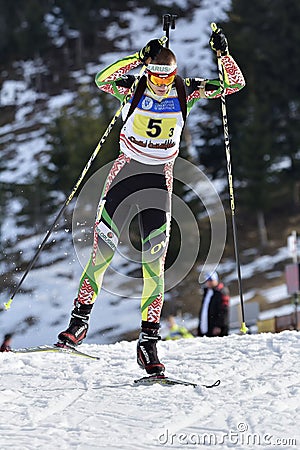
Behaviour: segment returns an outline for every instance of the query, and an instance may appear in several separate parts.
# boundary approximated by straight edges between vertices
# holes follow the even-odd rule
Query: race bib
[[[170,118],[163,118],[157,119],[153,118],[140,114],[136,113],[134,116],[133,126],[133,130],[135,134],[144,138],[153,139],[168,139],[172,137],[177,123],[176,117]]]

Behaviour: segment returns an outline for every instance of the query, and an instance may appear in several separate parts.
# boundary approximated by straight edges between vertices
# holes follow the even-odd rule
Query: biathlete
[[[58,334],[58,345],[76,346],[82,342],[87,333],[90,314],[101,287],[104,274],[114,255],[130,206],[137,205],[142,246],[142,256],[143,288],[141,300],[141,330],[137,345],[137,363],[151,375],[163,374],[165,368],[157,356],[157,343],[160,339],[159,333],[160,319],[164,298],[164,265],[169,241],[171,214],[171,201],[173,178],[173,164],[179,152],[181,135],[186,116],[197,101],[201,99],[214,99],[221,96],[220,81],[201,78],[180,78],[177,74],[176,55],[168,48],[164,47],[164,40],[153,39],[140,51],[117,61],[96,75],[96,84],[103,91],[111,94],[122,102],[137,78],[129,73],[134,68],[151,60],[147,67],[145,76],[141,79],[135,92],[122,111],[124,123],[120,133],[120,154],[114,162],[104,185],[97,212],[94,229],[94,241],[90,259],[82,275],[68,328]],[[211,34],[210,45],[215,52],[221,51],[221,59],[224,71],[225,89],[226,95],[239,91],[245,84],[243,75],[234,59],[229,55],[227,41],[222,31],[219,29]]]

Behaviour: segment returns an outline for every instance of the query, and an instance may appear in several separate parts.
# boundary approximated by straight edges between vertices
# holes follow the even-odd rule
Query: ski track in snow
[[[0,355],[1,373],[0,406],[2,411],[0,423],[1,444],[0,449],[28,450],[57,448],[82,450],[97,449],[151,449],[212,448],[216,450],[234,449],[300,448],[299,418],[300,414],[300,364],[299,360],[300,344],[300,334],[291,330],[276,335],[268,334],[240,336],[234,335],[223,338],[198,338],[187,340],[161,342],[159,348],[160,357],[167,367],[167,375],[200,383],[212,383],[217,379],[221,379],[221,386],[212,389],[177,386],[133,386],[133,380],[144,375],[135,363],[135,342],[121,342],[109,345],[83,344],[81,350],[101,356],[100,362],[65,354],[17,354],[5,353]]]

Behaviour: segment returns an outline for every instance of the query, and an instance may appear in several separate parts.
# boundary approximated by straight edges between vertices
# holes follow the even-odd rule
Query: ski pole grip
[[[161,36],[163,37],[159,38],[159,41],[162,46],[168,41],[168,37],[166,36]],[[145,62],[144,65],[145,63],[145,67],[146,66],[151,63],[152,59],[151,57],[148,57]]]

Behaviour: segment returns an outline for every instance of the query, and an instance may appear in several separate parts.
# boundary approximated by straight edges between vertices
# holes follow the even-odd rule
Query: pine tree
[[[297,54],[300,43],[300,34],[298,23],[300,16],[300,4],[297,0],[285,1],[255,0],[248,2],[233,0],[227,22],[220,24],[228,38],[230,51],[242,69],[247,83],[243,91],[231,97],[227,97],[227,104],[234,175],[240,201],[250,214],[255,214],[260,225],[264,222],[263,215],[276,205],[290,200],[293,185],[299,181],[299,159],[298,155],[300,142],[299,115],[300,97],[295,93],[299,92],[300,69],[297,63]],[[222,132],[218,117],[220,111],[213,102],[209,102],[205,110],[211,113],[211,120],[203,134],[205,138],[203,163],[212,168],[215,176],[225,171]],[[287,168],[283,169],[284,157],[288,160],[286,164]],[[261,229],[261,243],[265,244],[263,236]],[[209,145],[213,138],[215,146]],[[219,164],[221,158],[223,165]]]

